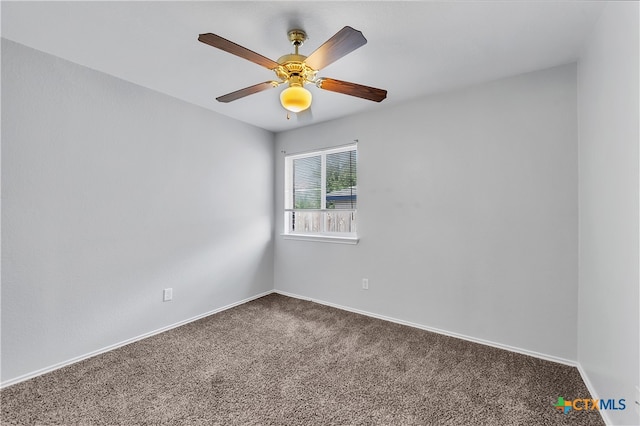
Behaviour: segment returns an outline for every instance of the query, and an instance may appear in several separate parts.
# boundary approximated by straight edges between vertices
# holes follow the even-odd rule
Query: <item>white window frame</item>
[[[353,221],[357,224],[357,213],[357,209],[326,209],[326,157],[330,154],[355,150],[357,153],[357,143],[347,145],[288,155],[285,156],[284,191],[284,233],[281,235],[286,239],[351,244],[357,244],[359,240],[357,233],[357,226],[355,232],[326,232],[327,214],[335,212],[351,212]],[[293,209],[293,160],[313,156],[321,156],[321,209]],[[321,212],[321,228],[320,232],[310,232],[294,231],[290,229],[291,219],[291,214],[297,210],[307,212]]]

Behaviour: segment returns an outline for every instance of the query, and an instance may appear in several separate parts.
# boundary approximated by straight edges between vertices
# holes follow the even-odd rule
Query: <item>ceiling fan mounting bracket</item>
[[[288,32],[288,37],[290,41],[296,48],[302,45],[307,40],[307,36],[305,32],[303,30],[299,29],[293,29]]]

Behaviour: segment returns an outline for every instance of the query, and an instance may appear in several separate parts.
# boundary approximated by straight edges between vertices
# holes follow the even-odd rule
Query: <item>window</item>
[[[340,242],[356,242],[357,180],[356,170],[357,158],[357,149],[356,144],[342,147],[302,154],[292,155],[285,157],[285,235],[289,236]]]

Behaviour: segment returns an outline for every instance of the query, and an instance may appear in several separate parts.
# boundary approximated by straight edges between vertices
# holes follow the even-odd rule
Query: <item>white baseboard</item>
[[[579,366],[576,361],[566,359],[525,349],[515,347],[469,336],[432,327],[403,320],[385,316],[328,302],[282,291],[276,289],[273,292],[286,296],[309,301],[351,312],[383,320],[424,330],[476,343],[526,355],[541,359],[575,367]]]
[[[600,399],[600,398],[594,387],[590,381],[588,376],[582,367],[580,363],[577,363],[577,367],[581,377],[587,388],[589,392],[592,399]],[[607,414],[605,410],[598,410],[602,418],[606,425],[613,425],[613,423]]]
[[[591,381],[579,362],[512,346],[477,338],[427,326],[377,314],[332,303],[278,290],[272,292],[282,295],[308,301],[359,314],[416,328],[452,337],[517,353],[577,368],[579,373],[589,392],[592,399],[600,399]],[[612,425],[614,424],[604,410],[598,410],[598,411],[606,425]]]
[[[16,384],[98,355],[172,329],[243,304],[268,295],[274,293],[298,299],[305,300],[350,312],[440,334],[521,354],[578,368],[580,374],[592,398],[599,399],[586,373],[578,362],[558,357],[477,338],[398,319],[361,310],[278,290],[271,290],[242,300],[158,329],[97,350],[29,373],[0,383],[0,389]],[[599,411],[607,426],[612,424],[604,411]]]
[[[5,381],[0,384],[0,389],[22,382],[27,380],[56,370],[78,362],[95,356],[144,339],[203,318],[232,308],[267,295],[273,293],[273,289],[268,291],[245,299],[207,312],[178,322],[147,333],[143,334],[97,350],[41,369]]]

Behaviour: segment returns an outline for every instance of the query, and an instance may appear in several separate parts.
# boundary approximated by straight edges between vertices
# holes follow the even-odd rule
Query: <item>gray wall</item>
[[[223,117],[212,112],[5,40],[2,40],[2,382],[105,348],[273,289],[273,134]],[[162,303],[162,289],[173,287],[174,301]]]
[[[639,125],[639,62],[638,2],[612,2],[607,4],[587,44],[578,66],[580,151],[579,155],[580,213],[580,278],[578,332],[578,359],[599,398],[626,398],[627,410],[603,412],[613,424],[640,424],[640,417],[634,402],[635,396],[634,387],[640,383],[639,270]]]
[[[359,141],[358,210],[360,243],[355,246],[288,240],[275,236],[275,286],[277,290],[421,325],[562,360],[576,360],[578,268],[577,234],[578,224],[576,72],[575,64],[523,75],[431,97],[369,113],[276,135],[276,233],[283,232],[283,151],[291,153]],[[369,278],[369,291],[361,290],[361,278]]]

